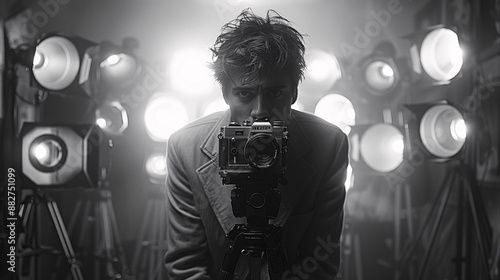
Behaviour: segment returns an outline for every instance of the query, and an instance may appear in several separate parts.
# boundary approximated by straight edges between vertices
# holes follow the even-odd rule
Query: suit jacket
[[[337,127],[311,114],[293,110],[291,118],[287,123],[289,133],[286,176],[289,181],[287,185],[280,185],[281,201],[278,217],[269,221],[283,228],[282,244],[287,255],[289,269],[283,274],[283,279],[328,279],[333,279],[338,270],[340,259],[340,246],[339,241],[343,224],[343,209],[345,197],[344,185],[348,160],[348,143],[346,135]],[[221,127],[228,124],[230,120],[230,111],[213,114],[195,121],[176,132],[169,138],[167,151],[168,173],[166,182],[167,204],[167,251],[165,255],[165,263],[170,279],[216,279],[225,254],[226,235],[235,224],[245,224],[245,218],[235,218],[232,212],[230,192],[231,186],[223,185],[218,170],[218,135]],[[248,258],[240,255],[233,279],[247,279],[249,272]],[[261,279],[269,279],[264,265]]]

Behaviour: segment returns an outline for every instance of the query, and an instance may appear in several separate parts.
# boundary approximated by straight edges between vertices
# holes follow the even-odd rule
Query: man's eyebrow
[[[282,84],[278,84],[276,85],[272,85],[264,87],[264,90],[277,89],[282,89],[287,88],[287,85]]]
[[[239,86],[237,87],[233,87],[233,91],[248,90],[255,90],[256,87],[248,86]]]

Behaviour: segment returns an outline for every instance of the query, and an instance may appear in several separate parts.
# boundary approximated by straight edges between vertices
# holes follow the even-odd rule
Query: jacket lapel
[[[218,159],[218,146],[219,142],[217,137],[220,131],[220,127],[228,124],[230,120],[230,112],[228,109],[215,124],[206,137],[200,146],[200,148],[204,154],[208,157],[208,161],[203,163],[196,171],[201,182],[207,198],[220,224],[226,233],[228,233],[234,224],[244,223],[244,219],[235,218],[232,212],[230,192],[232,187],[229,185],[222,185],[222,179],[219,174]]]
[[[286,176],[288,180],[288,184],[279,186],[282,198],[278,217],[271,223],[278,225],[283,226],[292,213],[295,206],[301,197],[305,197],[304,194],[314,176],[316,176],[315,171],[311,164],[308,161],[306,157],[312,146],[307,136],[298,124],[296,119],[292,117],[289,123],[288,122],[289,137]]]
[[[206,196],[219,222],[226,233],[229,232],[233,225],[245,223],[246,219],[234,217],[231,206],[231,199],[230,194],[232,186],[222,184],[222,180],[219,174],[218,159],[218,140],[217,136],[220,131],[220,127],[229,123],[230,119],[230,113],[228,109],[215,124],[210,132],[199,147],[209,160],[196,169],[199,178],[202,183]],[[305,158],[311,146],[306,136],[293,118],[292,118],[288,126],[290,134],[289,147],[289,152],[287,156],[287,169],[286,174],[289,184],[280,186],[280,190],[282,198],[279,212],[277,218],[271,221],[271,223],[282,226],[286,222],[298,200],[307,188],[311,180],[315,175],[314,170]]]

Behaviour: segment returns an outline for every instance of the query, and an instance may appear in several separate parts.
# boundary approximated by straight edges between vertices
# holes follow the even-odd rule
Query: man
[[[302,78],[305,66],[303,37],[286,20],[273,11],[269,11],[266,18],[257,17],[249,10],[244,10],[236,19],[225,25],[213,48],[215,78],[221,85],[223,96],[230,109],[226,112],[213,114],[193,122],[172,135],[168,144],[168,175],[166,183],[168,208],[166,267],[171,279],[217,279],[226,252],[227,234],[235,224],[245,224],[245,217],[235,218],[231,205],[231,186],[224,185],[219,174],[219,149],[217,136],[221,128],[233,121],[241,124],[245,121],[252,123],[256,120],[284,121],[289,132],[286,177],[289,183],[279,186],[281,201],[277,218],[268,222],[283,228],[282,245],[288,260],[287,270],[282,275],[282,279],[333,279],[338,271],[340,256],[339,241],[342,229],[345,192],[344,185],[348,160],[348,144],[346,135],[338,128],[310,114],[290,109],[297,99],[298,85]],[[235,269],[234,279],[249,279],[251,274],[249,257],[242,254]],[[266,269],[267,263],[264,256],[260,279],[270,279]]]

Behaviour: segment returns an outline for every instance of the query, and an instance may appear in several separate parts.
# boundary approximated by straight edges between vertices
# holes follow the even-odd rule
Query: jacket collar
[[[288,130],[290,134],[289,145],[289,152],[287,156],[287,169],[286,174],[289,184],[280,186],[280,191],[282,197],[278,217],[270,222],[274,224],[282,226],[286,221],[292,212],[294,206],[315,175],[312,164],[307,161],[306,156],[311,148],[311,144],[307,136],[301,128],[294,116],[287,124]],[[220,127],[228,124],[230,120],[230,112],[228,109],[215,124],[202,143],[200,148],[209,160],[196,170],[201,181],[207,197],[220,223],[225,231],[229,232],[233,225],[239,223],[244,223],[244,218],[236,218],[232,215],[230,192],[231,186],[223,185],[218,170],[218,135],[220,131]]]

